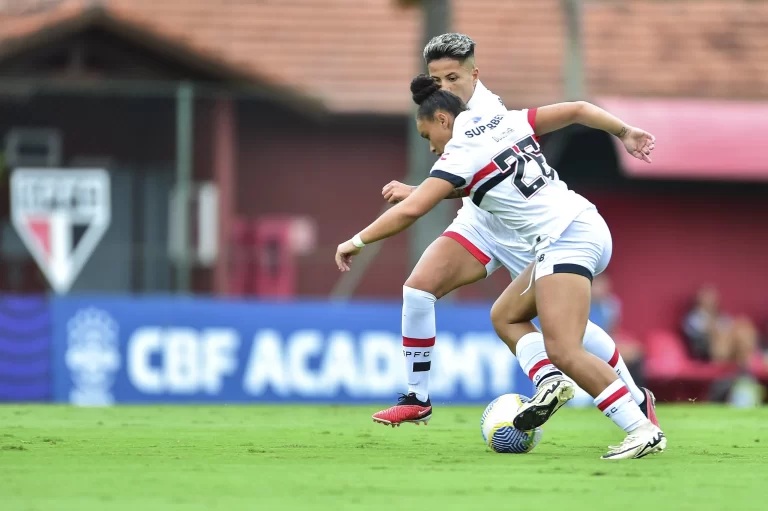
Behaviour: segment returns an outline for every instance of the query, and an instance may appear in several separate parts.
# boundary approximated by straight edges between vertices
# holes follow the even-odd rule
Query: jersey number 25
[[[557,179],[557,173],[548,166],[538,143],[531,135],[517,142],[514,146],[505,149],[493,158],[493,162],[501,172],[484,183],[475,191],[472,199],[475,204],[479,206],[487,192],[508,178],[512,177],[512,184],[527,201],[548,184],[548,179]],[[528,163],[537,163],[531,167],[540,169],[542,175],[538,175],[530,182],[531,176],[526,177]]]

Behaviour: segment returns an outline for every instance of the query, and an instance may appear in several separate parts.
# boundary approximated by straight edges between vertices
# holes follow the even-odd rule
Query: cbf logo
[[[11,198],[12,220],[15,228],[55,291],[62,294],[69,290],[88,259],[102,238],[110,223],[111,215],[109,173],[100,169],[88,170],[16,169],[11,178]]]
[[[81,406],[103,406],[113,404],[112,388],[116,373],[121,365],[119,348],[118,325],[107,312],[93,308],[79,310],[67,323],[67,350],[65,356],[66,365],[69,370],[74,387],[70,392],[70,403]]]

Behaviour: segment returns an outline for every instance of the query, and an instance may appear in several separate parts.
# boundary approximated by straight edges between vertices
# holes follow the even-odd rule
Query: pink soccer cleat
[[[645,394],[645,400],[639,405],[641,410],[654,426],[659,427],[659,422],[656,413],[655,408],[656,400],[654,395],[651,391],[646,388],[641,388]]]

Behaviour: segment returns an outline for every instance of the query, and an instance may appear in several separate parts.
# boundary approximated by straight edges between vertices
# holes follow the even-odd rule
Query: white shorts
[[[494,218],[488,219],[475,213],[465,205],[443,235],[457,241],[479,261],[486,269],[486,276],[490,276],[494,271],[503,266],[508,269],[513,279],[517,277],[530,263],[533,259],[533,254],[528,244],[521,240],[507,227]]]
[[[609,228],[603,218],[594,207],[581,212],[557,238],[549,238],[536,245],[535,252],[535,279],[555,273],[573,273],[585,276],[591,281],[595,275],[602,273],[606,269],[612,254],[612,240]]]

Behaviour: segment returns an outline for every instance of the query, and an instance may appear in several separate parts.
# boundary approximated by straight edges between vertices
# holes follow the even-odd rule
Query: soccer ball
[[[493,401],[486,407],[481,419],[481,433],[486,444],[495,452],[521,454],[530,452],[540,442],[543,432],[541,428],[536,428],[531,431],[520,431],[513,426],[513,420],[522,404],[529,401],[527,397],[517,394],[504,394]]]

